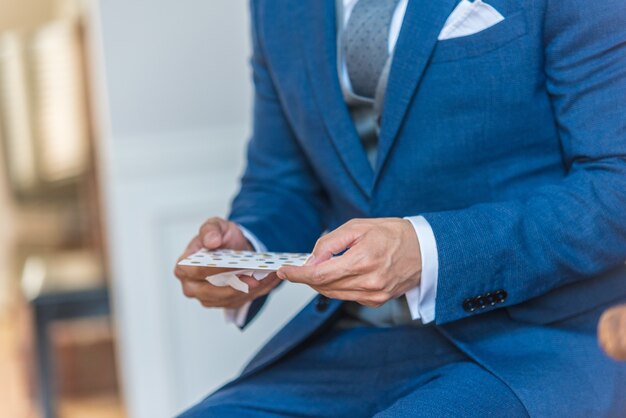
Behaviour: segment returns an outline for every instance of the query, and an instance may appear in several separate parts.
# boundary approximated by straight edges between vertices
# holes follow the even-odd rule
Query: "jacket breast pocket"
[[[476,57],[500,48],[519,38],[528,32],[528,28],[525,10],[522,9],[512,14],[497,24],[475,34],[461,37],[438,41],[431,61],[432,63],[439,62],[453,61]]]

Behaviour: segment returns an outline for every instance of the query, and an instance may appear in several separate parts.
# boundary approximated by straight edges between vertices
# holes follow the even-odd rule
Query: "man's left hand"
[[[334,299],[354,301],[366,306],[377,307],[419,285],[422,265],[419,243],[414,228],[410,221],[398,218],[380,218],[376,219],[354,219],[320,238],[317,242],[310,258],[304,266],[283,266],[278,271],[278,277],[291,282],[307,284],[321,294]],[[344,252],[339,257],[332,256]]]

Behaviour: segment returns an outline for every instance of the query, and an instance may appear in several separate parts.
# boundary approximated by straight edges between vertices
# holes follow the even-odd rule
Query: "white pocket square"
[[[444,40],[471,35],[477,33],[495,25],[504,20],[504,17],[493,7],[480,0],[468,1],[470,0],[462,0],[447,19],[442,30],[438,36],[438,40]]]

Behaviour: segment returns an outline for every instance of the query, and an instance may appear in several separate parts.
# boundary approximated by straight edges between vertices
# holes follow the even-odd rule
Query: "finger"
[[[176,278],[182,281],[190,280],[194,280],[194,277],[198,276],[198,272],[199,268],[192,266],[184,266],[176,264],[174,270],[174,274]]]
[[[222,239],[221,248],[227,248],[243,250],[253,250],[252,246],[243,234],[238,224],[230,221],[223,220],[224,224],[222,226]]]
[[[257,288],[261,285],[258,280],[257,280],[253,277],[245,275],[238,275],[237,277],[243,282],[248,285],[249,290],[250,292]]]
[[[273,274],[261,280],[254,279],[253,277],[246,278],[242,278],[242,280],[249,285],[249,294],[253,299],[259,296],[267,294],[275,288],[281,281],[276,275],[277,274]]]
[[[276,287],[282,282],[274,272],[273,274],[260,281],[260,286],[256,289],[254,291],[255,294],[265,294],[267,293]]]
[[[277,273],[273,273],[261,280],[258,280],[253,277],[248,276],[244,276],[240,277],[241,281],[247,284],[251,295],[257,295],[261,293],[265,294],[270,290],[277,286],[280,280],[276,274]]]
[[[178,279],[183,281],[188,280],[200,280],[206,276],[205,271],[207,269],[200,267],[196,266],[192,266],[180,265],[177,263],[174,270],[174,274]]]
[[[187,280],[194,281],[205,282],[208,277],[230,271],[234,269],[199,266],[177,265],[175,269],[175,276],[181,280]]]
[[[229,299],[217,301],[212,299],[208,300],[198,299],[202,306],[208,308],[238,309],[242,307],[245,303],[249,301],[249,299],[242,296],[235,296]]]
[[[206,289],[207,293],[203,290],[198,292],[198,298],[204,307],[240,308],[245,303],[270,292],[281,281],[274,275],[261,280],[263,281],[258,281],[252,277],[248,276],[242,276],[239,278],[250,286],[254,286],[256,281],[256,286],[254,290],[252,288],[249,293],[244,293],[230,288],[228,289],[234,290],[224,296],[220,295],[218,298],[216,293]]]
[[[277,275],[276,271],[274,271],[267,275],[261,282],[262,283],[266,282],[268,280],[272,280],[272,281],[276,280],[276,281],[280,282],[280,280]]]
[[[202,243],[199,236],[195,236],[190,242],[183,253],[183,255],[180,259],[185,258],[190,255],[202,249],[203,248]]]
[[[331,299],[349,301],[356,301],[363,298],[363,294],[361,292],[349,291],[343,291],[325,290],[321,288],[314,288],[317,292]]]
[[[318,240],[312,252],[307,261],[306,265],[316,265],[330,259],[336,254],[341,253],[354,244],[361,234],[360,229],[355,227],[354,222],[350,222],[343,225],[331,232],[325,235]]]
[[[217,305],[224,304],[243,294],[229,286],[219,287],[221,286],[215,286],[207,282],[186,281],[182,283],[183,293],[188,297],[216,303]]]
[[[354,263],[353,257],[349,251],[340,256],[336,257],[316,265],[292,266],[283,266],[276,272],[280,279],[296,283],[301,283],[311,285],[324,285],[352,276],[356,273],[353,267]]]
[[[326,290],[345,291],[370,292],[383,292],[387,290],[385,287],[385,282],[377,272],[371,273],[361,273],[357,274],[337,280],[331,283],[322,283],[316,286]]]
[[[281,280],[277,277],[274,271],[264,278],[260,280],[250,276],[238,276],[244,283],[248,284],[251,293],[256,290],[262,288],[267,287],[274,282],[278,282]]]
[[[336,290],[325,290],[321,288],[314,290],[327,297],[332,299],[356,302],[364,306],[371,307],[379,307],[386,303],[386,302],[392,298],[387,294],[383,292],[368,292]]]
[[[203,247],[198,236],[195,236],[190,242],[186,248],[181,256],[177,259],[176,264],[174,270],[174,274],[177,278],[181,279],[185,277],[189,273],[189,269],[185,269],[178,265],[179,262],[186,258],[190,255],[198,251]]]
[[[228,221],[221,218],[214,217],[209,219],[201,226],[199,234],[201,242],[204,248],[211,250],[219,248],[222,244],[224,240],[224,236],[227,231],[228,225]]]

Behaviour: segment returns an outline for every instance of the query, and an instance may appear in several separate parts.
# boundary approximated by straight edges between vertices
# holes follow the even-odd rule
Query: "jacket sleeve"
[[[256,2],[251,1],[253,52],[251,62],[254,85],[253,133],[247,149],[247,166],[241,181],[241,187],[232,204],[230,219],[245,227],[263,242],[269,251],[309,252],[323,230],[323,210],[326,200],[321,187],[308,162],[286,115],[265,57],[256,14]]]
[[[247,166],[242,178],[240,191],[233,200],[229,219],[241,225],[253,234],[271,251],[309,252],[324,229],[324,210],[327,200],[324,193],[305,156],[286,115],[266,61],[259,33],[255,1],[251,1],[253,53],[251,60],[254,88],[253,131],[247,150]],[[245,321],[239,328],[246,328],[267,301],[267,295],[253,301],[249,308]]]
[[[439,272],[436,306],[436,322],[441,324],[499,307],[517,304],[539,296],[563,285],[588,279],[615,268],[626,259],[626,82],[626,8],[621,0],[611,0],[599,2],[547,0],[544,28],[546,87],[550,96],[560,138],[563,160],[568,173],[562,182],[538,188],[532,196],[523,200],[480,204],[461,210],[422,214],[432,227],[437,243],[439,258]],[[504,289],[509,294],[505,302],[471,313],[462,308],[465,299]]]

